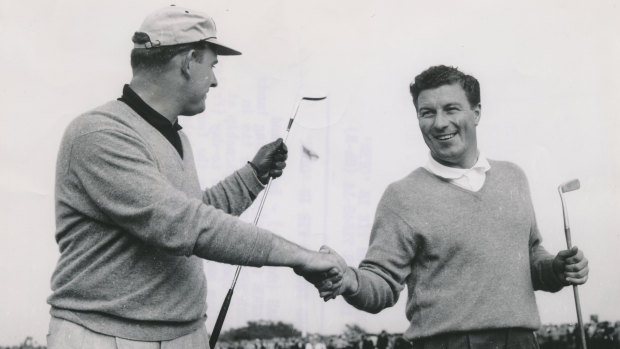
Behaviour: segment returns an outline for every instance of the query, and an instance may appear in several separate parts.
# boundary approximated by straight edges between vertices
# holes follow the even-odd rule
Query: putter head
[[[578,190],[580,187],[580,183],[578,179],[574,179],[560,185],[558,189],[561,193],[572,192],[570,191]]]
[[[322,100],[328,97],[325,95],[318,95],[316,96],[303,96],[302,99],[304,100],[308,100],[315,101]]]
[[[301,98],[302,100],[315,101],[322,100],[326,98],[327,97],[327,93],[320,87],[306,87],[300,92]]]

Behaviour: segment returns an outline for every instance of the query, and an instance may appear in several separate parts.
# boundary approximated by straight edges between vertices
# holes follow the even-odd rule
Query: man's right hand
[[[357,277],[354,271],[348,267],[346,261],[334,250],[327,246],[322,246],[319,252],[326,258],[336,258],[343,271],[342,275],[333,276],[329,274],[314,275],[312,279],[305,278],[309,281],[318,289],[320,296],[326,301],[333,299],[342,294],[351,294],[357,291],[358,287]]]
[[[341,257],[336,254],[332,255],[325,252],[325,249],[330,249],[326,246],[322,246],[319,252],[308,251],[307,257],[302,265],[300,265],[294,268],[295,273],[303,277],[310,283],[315,284],[327,279],[331,280],[335,284],[340,285],[343,274],[347,268],[346,262]]]

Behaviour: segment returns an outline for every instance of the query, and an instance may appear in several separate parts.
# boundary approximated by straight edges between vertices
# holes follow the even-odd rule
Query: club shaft
[[[583,322],[581,310],[579,294],[577,285],[573,285],[573,290],[574,296],[577,315],[579,329],[580,331],[581,343],[582,349],[587,349],[586,342],[585,332]]]
[[[211,349],[214,349],[223,325],[232,297],[242,266],[238,265],[235,271],[234,277],[226,297],[223,303],[210,338],[209,344]],[[268,194],[272,183],[272,177],[269,177],[269,179],[260,202],[253,224],[257,226]],[[296,116],[301,101],[299,101],[296,106],[293,116],[290,118],[283,141],[283,143],[286,143],[294,120]]]
[[[582,349],[587,349],[585,333],[582,315],[578,290],[578,286],[573,284],[573,289],[575,305],[581,341],[581,345]],[[564,226],[566,241],[567,249],[572,249],[571,234],[568,217],[567,206],[564,200],[561,189],[560,194],[563,212]]]

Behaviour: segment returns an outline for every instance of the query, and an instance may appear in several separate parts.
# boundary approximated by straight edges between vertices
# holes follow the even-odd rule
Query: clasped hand
[[[295,272],[302,276],[316,287],[319,292],[320,297],[327,301],[334,298],[342,294],[355,292],[357,288],[357,279],[353,271],[347,265],[346,261],[332,249],[327,246],[322,246],[318,253],[313,253],[313,267],[305,266],[302,268],[295,268]],[[328,264],[332,267],[327,268]]]

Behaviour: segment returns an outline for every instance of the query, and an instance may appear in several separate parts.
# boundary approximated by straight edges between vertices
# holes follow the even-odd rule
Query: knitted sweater
[[[563,285],[552,269],[553,257],[542,246],[525,175],[516,165],[506,162],[490,161],[492,169],[488,172],[484,186],[477,192],[468,191],[450,183],[421,168],[387,188],[378,206],[366,257],[355,271],[359,284],[357,292],[344,298],[351,304],[360,309],[375,313],[396,303],[404,284],[409,288],[406,312],[410,325],[404,336],[409,339],[422,338],[444,333],[485,329],[515,327],[537,329],[540,325],[534,290],[558,291]]]
[[[201,258],[233,264],[260,266],[264,264],[272,247],[272,234],[232,216],[241,214],[252,202],[262,188],[248,164],[211,188],[203,191],[200,187],[189,142],[184,134],[180,133],[184,154],[183,160],[172,145],[154,128],[124,103],[112,101],[75,119],[66,130],[58,154],[56,178],[56,238],[61,254],[51,280],[52,294],[48,299],[52,315],[74,322],[100,333],[135,340],[169,340],[191,332],[204,324],[206,316],[206,281]]]

